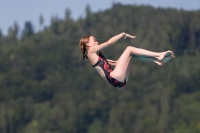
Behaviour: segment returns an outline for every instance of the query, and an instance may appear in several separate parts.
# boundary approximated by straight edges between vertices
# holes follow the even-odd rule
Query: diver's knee
[[[126,49],[127,51],[131,51],[130,52],[135,50],[136,48],[132,46],[127,46]]]

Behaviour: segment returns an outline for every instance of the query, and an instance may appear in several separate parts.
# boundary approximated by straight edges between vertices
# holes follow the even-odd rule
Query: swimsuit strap
[[[96,64],[92,65],[92,67],[96,67],[96,65],[97,67],[99,60]]]

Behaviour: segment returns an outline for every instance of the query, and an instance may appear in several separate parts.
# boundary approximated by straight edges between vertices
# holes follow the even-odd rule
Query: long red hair
[[[87,45],[85,44],[89,43],[90,37],[90,35],[88,35],[82,38],[81,39],[79,45],[80,48],[82,52],[83,59],[88,58],[87,55]]]

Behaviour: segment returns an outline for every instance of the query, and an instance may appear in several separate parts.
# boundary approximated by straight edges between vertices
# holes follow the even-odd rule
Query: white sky
[[[39,15],[43,15],[45,21],[44,24],[48,26],[50,23],[50,18],[58,14],[59,18],[64,18],[65,11],[68,7],[70,9],[72,18],[75,19],[79,18],[80,16],[84,16],[86,4],[90,5],[92,12],[97,12],[100,10],[104,10],[112,7],[112,3],[116,3],[119,2],[123,4],[128,4],[132,5],[134,4],[139,5],[143,4],[146,5],[150,5],[156,7],[165,7],[163,8],[170,7],[179,9],[190,10],[200,10],[200,0],[97,0],[45,0],[0,0],[0,28],[5,36],[6,33],[7,35],[8,28],[13,25],[14,22],[17,22],[20,28],[20,30],[22,30],[26,21],[31,21],[34,26],[36,32],[38,30],[39,26]]]

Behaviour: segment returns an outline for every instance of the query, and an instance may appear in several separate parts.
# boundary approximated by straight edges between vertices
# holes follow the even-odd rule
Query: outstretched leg
[[[135,55],[138,56],[153,57],[161,61],[162,60],[164,59],[165,55],[169,54],[173,55],[173,52],[168,50],[169,51],[161,52],[154,52],[143,49],[130,46],[129,46],[126,48],[130,50],[132,55],[135,56]]]
[[[110,73],[112,77],[120,81],[120,82],[124,82],[127,76],[128,74],[129,76],[130,71],[127,69],[130,67],[128,67],[130,63],[132,56],[136,55],[145,56],[153,57],[157,59],[159,61],[163,60],[166,54],[171,53],[173,56],[173,52],[172,51],[158,52],[154,52],[139,48],[131,47],[133,46],[128,46],[122,54],[118,60],[117,64],[114,70]]]

